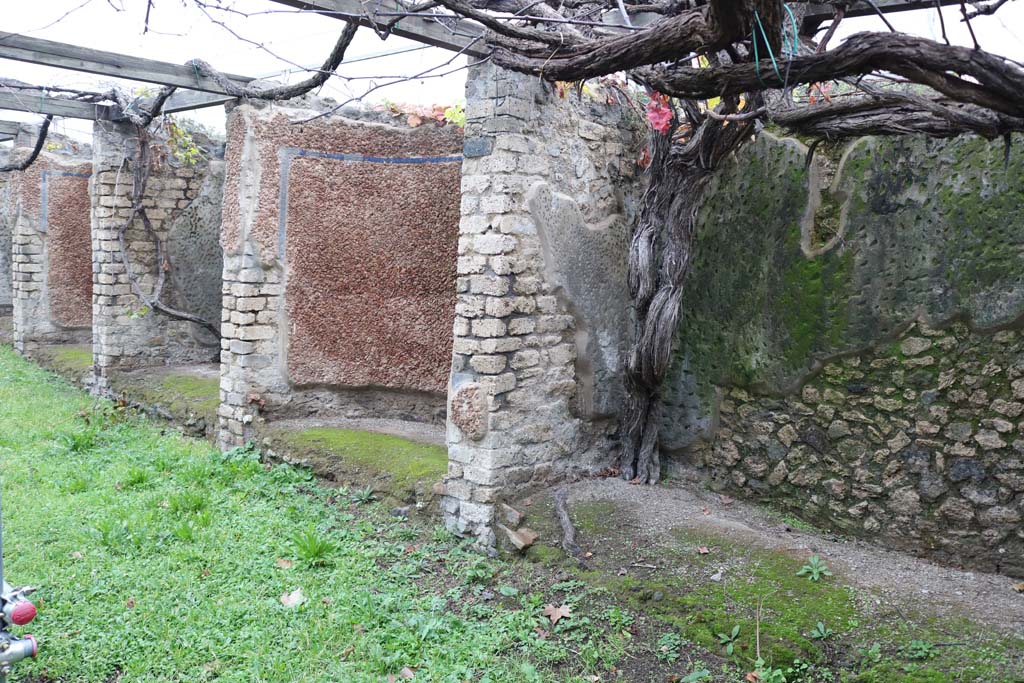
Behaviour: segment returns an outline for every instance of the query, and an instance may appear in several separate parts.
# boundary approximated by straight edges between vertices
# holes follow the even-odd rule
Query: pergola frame
[[[162,112],[171,113],[219,105],[236,99],[213,79],[199,74],[193,67],[93,49],[11,33],[0,34],[0,58],[179,88],[165,103]],[[478,58],[486,57],[487,49],[481,42],[485,29],[478,23],[446,14],[414,16],[401,16],[409,10],[394,0],[379,0],[372,8],[356,0],[272,0],[279,4],[357,23],[372,28],[383,36],[394,35]],[[41,88],[0,93],[0,108],[55,116],[93,120],[115,120],[121,117],[115,105],[89,103],[67,98],[53,97]],[[809,36],[824,22],[833,18],[836,5],[844,5],[846,18],[959,4],[960,0],[854,0],[848,3],[810,4],[803,20],[802,33]],[[236,85],[243,86],[257,79],[247,76],[224,74]],[[10,139],[13,135],[0,130],[0,140]]]

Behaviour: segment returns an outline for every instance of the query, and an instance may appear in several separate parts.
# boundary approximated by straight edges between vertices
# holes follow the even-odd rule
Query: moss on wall
[[[699,217],[693,267],[686,285],[673,365],[667,385],[663,435],[668,450],[683,448],[708,433],[717,387],[738,386],[769,394],[787,394],[797,389],[825,359],[872,347],[895,336],[919,315],[936,326],[960,317],[979,329],[1010,325],[1024,309],[1024,155],[1013,150],[1007,163],[1002,142],[991,143],[972,137],[940,142],[916,137],[858,140],[842,156],[831,188],[815,187],[818,175],[805,169],[806,149],[800,142],[762,134],[716,174]],[[819,251],[810,250],[834,234],[836,238]]]

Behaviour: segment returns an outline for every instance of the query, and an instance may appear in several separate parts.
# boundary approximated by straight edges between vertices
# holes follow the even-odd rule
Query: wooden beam
[[[475,22],[455,17],[439,19],[415,17],[402,17],[390,34],[475,57],[483,57],[490,53],[482,41],[472,42],[485,32],[485,28]],[[360,25],[372,28],[376,24],[383,25],[400,18],[386,14],[409,11],[395,0],[384,0],[362,3],[358,0],[272,0],[277,3],[301,9],[319,12],[331,17],[358,21]]]
[[[193,67],[174,64],[35,38],[12,33],[0,34],[0,58],[2,58],[132,80],[224,94],[225,90],[209,77],[200,75]],[[226,76],[241,86],[255,79],[226,73]]]
[[[180,90],[173,93],[165,103],[162,111],[167,114],[221,105],[238,98],[227,95],[185,90]]]
[[[0,135],[9,136],[16,136],[20,129],[21,123],[14,121],[0,121]]]
[[[936,0],[874,0],[874,4],[885,14],[914,10],[929,9],[934,10]],[[806,29],[816,30],[821,23],[832,20],[834,16],[834,7],[829,4],[810,4],[803,19],[804,34],[809,35]],[[878,16],[875,10],[866,0],[853,0],[847,4],[845,18],[872,16]],[[937,0],[941,6],[959,5],[961,0]]]
[[[0,109],[46,114],[63,117],[96,120],[110,119],[111,108],[109,105],[95,104],[44,96],[40,91],[27,90],[18,92],[0,92]]]

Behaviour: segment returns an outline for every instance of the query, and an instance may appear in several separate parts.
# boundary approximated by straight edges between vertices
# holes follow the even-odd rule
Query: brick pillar
[[[252,423],[263,402],[274,394],[285,395],[289,390],[287,380],[280,368],[283,335],[280,331],[280,317],[284,309],[284,288],[279,264],[273,263],[264,268],[253,254],[225,254],[224,263],[221,356],[221,404],[219,410],[219,427],[218,444],[224,450],[243,445],[252,438]]]
[[[570,403],[576,391],[572,316],[567,314],[546,281],[540,239],[527,205],[527,192],[534,183],[547,180],[551,170],[537,123],[545,116],[557,116],[559,104],[538,80],[487,65],[471,69],[467,84],[467,119],[463,171],[456,314],[448,419],[449,468],[442,505],[448,527],[459,533],[476,536],[483,547],[494,546],[494,502],[511,492],[548,480],[575,449],[581,422],[571,414]]]
[[[45,236],[39,229],[39,217],[27,212],[23,197],[19,196],[17,201],[18,208],[12,222],[12,264],[12,307],[14,348],[20,353],[25,354],[38,347],[48,320],[45,268]],[[20,195],[28,179],[20,174],[19,179],[11,181],[16,193]]]
[[[127,124],[99,121],[94,124],[94,167],[91,181],[93,269],[93,347],[96,389],[101,392],[109,388],[109,374],[115,370],[165,364],[171,355],[181,362],[208,361],[210,352],[191,342],[192,323],[176,320],[147,309],[134,292],[120,250],[117,230],[131,214],[132,169],[137,153],[135,128]],[[200,191],[205,166],[187,167],[165,159],[154,161],[143,202],[156,233],[163,239],[167,239],[171,218],[190,205]],[[158,273],[155,243],[146,233],[141,220],[136,220],[126,233],[126,244],[133,273],[147,295],[153,291]],[[162,299],[167,300],[171,287],[169,276]]]

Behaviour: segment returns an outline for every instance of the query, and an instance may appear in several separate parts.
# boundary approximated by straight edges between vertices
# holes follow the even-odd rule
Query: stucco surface
[[[458,220],[459,161],[407,164],[299,157],[291,161],[286,227],[287,311],[291,323],[288,350],[289,379],[298,384],[331,384],[351,386],[379,386],[437,392],[445,390],[451,357],[451,332],[455,300],[455,273]]]
[[[84,164],[79,166],[60,170],[44,170],[41,180],[46,186],[47,203],[44,228],[48,233],[48,279],[51,315],[57,324],[68,327],[83,327],[91,325],[92,305],[92,254],[91,249],[89,179],[92,165]]]

